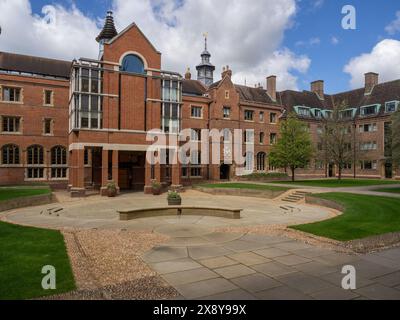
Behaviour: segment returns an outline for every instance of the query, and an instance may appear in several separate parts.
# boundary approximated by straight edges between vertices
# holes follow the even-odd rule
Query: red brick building
[[[96,40],[100,43],[99,59],[83,59],[67,62],[0,52],[0,111],[2,130],[0,134],[0,184],[17,184],[35,181],[45,181],[57,186],[69,186],[73,195],[82,195],[89,189],[104,191],[108,182],[113,180],[121,190],[151,190],[151,181],[156,180],[174,188],[204,180],[234,179],[237,165],[223,163],[228,151],[223,146],[234,129],[252,130],[244,135],[243,147],[254,137],[254,153],[245,155],[247,165],[260,172],[276,171],[268,163],[269,150],[279,137],[279,119],[291,111],[309,124],[310,132],[316,144],[322,120],[338,101],[346,101],[350,107],[346,116],[357,132],[355,143],[363,151],[345,171],[346,176],[385,178],[400,178],[390,162],[388,139],[390,132],[390,115],[397,110],[400,99],[400,81],[379,84],[377,74],[367,74],[365,88],[334,95],[325,95],[323,80],[311,83],[311,90],[302,92],[290,91],[276,92],[276,76],[266,78],[266,88],[236,85],[232,81],[232,71],[228,66],[223,68],[220,81],[214,82],[214,68],[207,46],[201,56],[201,63],[197,67],[197,80],[193,80],[189,68],[183,77],[178,73],[163,70],[161,54],[134,23],[118,34],[114,26],[112,14],[109,13],[103,30]],[[166,163],[153,165],[146,161],[146,153],[153,142],[146,139],[149,131],[156,129],[166,133],[173,141],[181,129],[194,128],[191,139],[199,142],[201,129],[222,130],[221,140],[210,144],[210,153],[214,143],[220,147],[220,163],[207,165],[195,160],[188,165],[174,164],[171,159],[176,153],[176,148],[167,141],[162,149],[168,155]],[[333,176],[337,173],[333,164],[322,164],[317,159],[297,174],[304,176]],[[202,158],[197,153],[194,158]]]

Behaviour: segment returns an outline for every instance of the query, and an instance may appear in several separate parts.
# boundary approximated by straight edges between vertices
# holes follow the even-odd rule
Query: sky
[[[380,74],[380,82],[400,79],[400,0],[251,0],[74,0],[0,0],[0,51],[28,54],[60,59],[98,58],[98,45],[94,39],[100,31],[107,10],[113,9],[118,32],[134,21],[162,53],[163,69],[184,73],[187,67],[191,68],[193,76],[204,46],[203,33],[208,32],[208,48],[212,55],[211,61],[216,67],[215,80],[219,80],[223,66],[229,65],[233,72],[234,82],[251,86],[260,83],[265,87],[266,77],[274,73],[278,78],[278,89],[309,90],[311,81],[325,79],[325,91],[332,94],[364,86],[364,73],[372,71]],[[342,19],[346,16],[342,12],[344,5],[352,5],[355,10],[355,31],[342,28]]]

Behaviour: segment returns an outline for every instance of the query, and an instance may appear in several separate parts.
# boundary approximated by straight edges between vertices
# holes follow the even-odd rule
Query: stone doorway
[[[223,163],[220,167],[220,180],[230,180],[230,165],[224,164]]]

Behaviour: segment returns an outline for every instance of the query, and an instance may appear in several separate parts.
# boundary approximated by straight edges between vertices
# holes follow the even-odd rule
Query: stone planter
[[[168,205],[173,206],[180,206],[182,203],[182,199],[168,199]]]
[[[162,191],[161,189],[152,189],[152,194],[156,196],[157,196],[161,195]]]
[[[111,198],[116,197],[117,195],[117,190],[115,189],[107,189],[107,196]]]

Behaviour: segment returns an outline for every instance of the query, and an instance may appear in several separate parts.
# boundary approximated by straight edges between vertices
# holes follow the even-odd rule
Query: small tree
[[[295,181],[295,170],[305,166],[310,162],[313,154],[313,146],[307,125],[299,120],[297,118],[295,114],[289,114],[286,120],[282,121],[280,128],[280,137],[277,142],[272,148],[269,159],[272,166],[283,168],[289,168],[291,171],[292,181]]]
[[[393,114],[392,119],[392,135],[391,144],[392,158],[393,162],[396,166],[397,168],[400,164],[400,111],[398,111]]]
[[[348,163],[353,163],[355,166],[355,151],[356,145],[355,132],[351,121],[349,122],[353,115],[347,115],[346,112],[347,107],[345,102],[342,103],[334,107],[330,116],[325,118],[323,124],[322,131],[319,135],[319,143],[317,157],[325,162],[325,164],[334,163],[338,169],[338,179],[341,180],[344,166]]]

